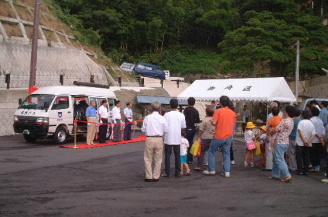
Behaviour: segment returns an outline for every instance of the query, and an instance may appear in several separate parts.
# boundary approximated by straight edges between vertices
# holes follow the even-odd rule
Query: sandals
[[[290,183],[292,179],[292,177],[288,177],[282,180],[281,181],[286,183]]]
[[[244,162],[244,167],[248,167],[248,163],[246,162]]]
[[[268,178],[268,179],[273,180],[280,180],[280,178],[272,176],[271,176],[269,177]]]

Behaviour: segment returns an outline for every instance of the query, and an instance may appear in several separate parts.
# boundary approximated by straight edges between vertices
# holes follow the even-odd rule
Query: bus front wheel
[[[63,127],[58,127],[55,132],[52,139],[55,144],[62,144],[66,143],[67,139],[67,132],[65,128]]]

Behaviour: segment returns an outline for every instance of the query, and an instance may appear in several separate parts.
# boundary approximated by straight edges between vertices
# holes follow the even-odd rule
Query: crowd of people
[[[199,113],[194,107],[196,101],[192,96],[188,100],[188,106],[183,113],[178,111],[178,99],[171,99],[170,103],[171,111],[162,116],[160,112],[161,105],[158,101],[151,104],[151,112],[144,120],[142,130],[147,137],[145,145],[144,157],[145,167],[145,182],[157,182],[162,177],[169,178],[171,174],[170,161],[173,149],[175,166],[174,173],[175,178],[192,175],[192,170],[201,172],[205,175],[216,175],[216,154],[218,150],[222,152],[223,160],[222,176],[230,178],[231,164],[234,164],[232,145],[234,140],[234,132],[236,128],[236,120],[239,114],[235,112],[233,104],[227,96],[221,96],[219,106],[214,102],[206,110],[206,117],[200,122]],[[266,125],[258,126],[249,121],[249,112],[246,105],[243,110],[244,119],[248,121],[243,132],[245,144],[245,152],[244,167],[253,167],[257,165],[264,166],[263,170],[272,171],[272,175],[267,178],[274,180],[279,180],[283,182],[291,182],[292,174],[307,175],[309,171],[314,172],[320,171],[321,160],[324,154],[325,137],[328,137],[326,128],[328,115],[327,102],[322,102],[320,106],[314,100],[303,112],[296,106],[286,106],[282,113],[279,102],[273,102],[270,106],[270,112]],[[195,157],[189,152],[195,140],[201,144],[201,149],[197,157],[196,167],[191,168]],[[258,149],[260,157],[259,163],[255,164],[255,153]],[[161,169],[164,152],[164,173]],[[328,183],[328,177],[321,180]],[[195,126],[200,123],[198,132]]]
[[[146,134],[146,138],[144,157],[146,172],[145,182],[157,182],[161,176],[167,178],[171,177],[170,159],[173,148],[175,165],[174,176],[178,178],[184,175],[188,176],[191,175],[191,170],[188,165],[193,163],[193,157],[190,153],[190,148],[197,132],[196,128],[196,124],[200,122],[199,113],[194,107],[195,103],[195,99],[191,96],[188,100],[188,105],[183,114],[178,111],[178,99],[171,99],[170,103],[171,111],[162,116],[159,115],[160,105],[159,101],[151,104],[152,113],[145,118],[141,130]],[[236,120],[236,114],[233,110],[229,108],[230,101],[227,96],[220,97],[220,106],[222,107],[214,112],[214,108],[206,108],[207,117],[203,121],[196,140],[200,140],[203,145],[202,153],[198,159],[196,171],[201,171],[203,167],[204,157],[207,149],[208,151],[208,169],[202,171],[206,175],[216,175],[215,152],[221,147],[223,155],[223,175],[230,178],[230,151]],[[165,167],[164,172],[160,176],[163,151],[165,154]],[[154,168],[151,167],[154,160]],[[183,170],[185,167],[185,173]]]
[[[86,141],[87,145],[94,145],[94,141],[97,134],[97,126],[99,125],[98,141],[101,143],[105,143],[111,136],[114,142],[120,142],[122,139],[122,135],[124,140],[131,140],[131,130],[133,119],[132,103],[127,103],[125,108],[122,113],[120,109],[121,105],[120,101],[115,101],[115,105],[112,110],[108,109],[108,100],[102,100],[101,105],[97,111],[97,105],[96,101],[91,101],[89,106],[86,109],[85,116],[86,114],[86,120],[89,122],[87,128],[87,137]],[[122,130],[124,125],[124,130]]]

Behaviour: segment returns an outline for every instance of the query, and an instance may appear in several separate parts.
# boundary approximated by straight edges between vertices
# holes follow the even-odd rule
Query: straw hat
[[[252,129],[256,127],[253,123],[254,122],[247,122],[246,128]]]
[[[267,132],[267,127],[264,125],[259,128],[261,129],[266,132]]]

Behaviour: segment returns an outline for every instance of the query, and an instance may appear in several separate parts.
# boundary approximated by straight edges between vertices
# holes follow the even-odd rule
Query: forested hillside
[[[116,62],[128,61],[135,62],[140,60],[158,64],[163,68],[169,69],[174,73],[184,74],[195,73],[216,75],[229,73],[238,76],[270,75],[289,76],[294,75],[295,61],[295,44],[298,39],[301,43],[301,74],[310,76],[323,73],[319,68],[328,68],[328,28],[322,24],[324,15],[328,13],[328,2],[323,0],[183,0],[53,0],[55,10],[60,14],[60,18],[66,22],[79,34],[79,38],[90,44],[101,47],[104,52]],[[56,4],[60,6],[56,8]]]

